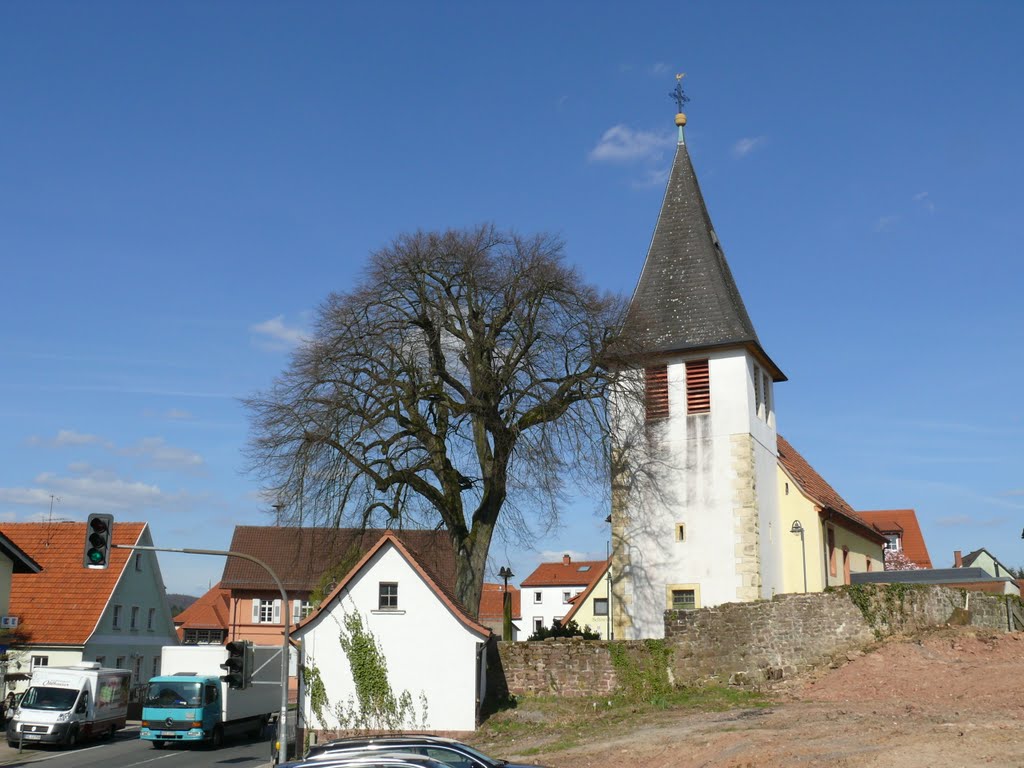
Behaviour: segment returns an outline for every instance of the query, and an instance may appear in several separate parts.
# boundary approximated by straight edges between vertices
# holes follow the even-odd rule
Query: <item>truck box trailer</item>
[[[155,748],[161,748],[168,743],[208,742],[218,747],[226,735],[236,732],[247,732],[254,736],[260,734],[281,703],[281,647],[253,647],[253,672],[251,685],[243,689],[233,689],[220,680],[225,671],[220,667],[228,658],[227,648],[219,645],[199,646],[165,646],[161,652],[162,674],[150,680],[143,708],[140,738],[151,742]]]
[[[128,670],[103,668],[95,661],[64,667],[36,667],[32,672],[28,687],[6,729],[8,744],[12,746],[39,743],[73,746],[80,740],[101,737],[113,737],[117,730],[125,727],[131,674]]]

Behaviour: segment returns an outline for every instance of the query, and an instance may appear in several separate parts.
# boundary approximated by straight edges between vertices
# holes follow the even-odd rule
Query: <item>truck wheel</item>
[[[18,742],[9,740],[7,742],[9,747],[15,749],[19,748],[18,747]]]
[[[72,748],[76,746],[78,742],[78,732],[77,728],[71,728],[69,731],[65,741],[65,747]]]
[[[222,726],[216,725],[213,731],[211,743],[214,749],[219,748],[223,745],[224,734]]]
[[[111,725],[109,729],[106,734],[106,739],[113,741],[116,737],[116,729],[117,731],[116,725]]]

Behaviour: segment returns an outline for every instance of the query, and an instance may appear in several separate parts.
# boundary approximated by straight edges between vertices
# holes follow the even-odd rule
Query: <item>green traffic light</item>
[[[104,558],[102,551],[95,549],[90,549],[87,555],[89,560],[92,564],[100,564],[103,562]]]

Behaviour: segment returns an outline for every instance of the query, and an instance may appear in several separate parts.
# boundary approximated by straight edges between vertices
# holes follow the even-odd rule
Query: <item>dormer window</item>
[[[899,552],[901,549],[901,540],[899,534],[886,534],[886,538],[887,540],[884,548],[887,551]]]

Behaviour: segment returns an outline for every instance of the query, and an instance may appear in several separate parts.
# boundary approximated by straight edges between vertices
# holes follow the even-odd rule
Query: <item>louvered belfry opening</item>
[[[645,415],[647,421],[666,419],[669,415],[668,380],[667,375],[667,365],[646,367],[645,372]]]
[[[708,360],[687,361],[686,369],[687,414],[710,413],[710,384]]]

